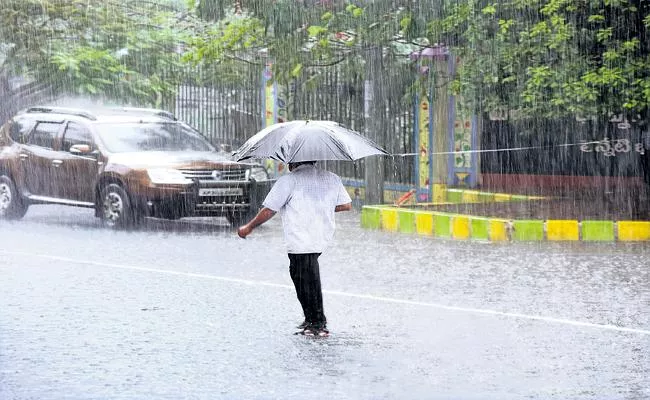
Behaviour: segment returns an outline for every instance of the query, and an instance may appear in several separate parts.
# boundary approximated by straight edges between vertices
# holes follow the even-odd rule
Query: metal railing
[[[247,66],[248,77],[239,83],[227,83],[215,78],[207,69],[200,66],[186,70],[187,77],[179,87],[171,109],[177,117],[198,129],[216,145],[232,150],[238,146],[263,127],[262,70]],[[365,130],[363,81],[361,77],[345,78],[341,72],[333,68],[320,69],[308,72],[308,77],[294,83],[284,91],[287,119],[315,119],[334,120],[363,134]],[[400,154],[413,152],[413,126],[414,120],[413,105],[402,100],[406,87],[397,85],[391,88],[385,99],[385,131],[381,132],[379,144],[390,153]],[[412,159],[401,157],[384,157],[387,181],[410,185],[414,181]],[[328,162],[326,167],[344,178],[363,179],[365,175],[364,161],[352,162]],[[311,83],[305,84],[309,78]]]

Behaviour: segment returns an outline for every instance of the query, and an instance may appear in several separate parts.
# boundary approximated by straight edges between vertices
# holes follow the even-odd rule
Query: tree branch
[[[316,68],[325,67],[329,67],[334,66],[341,63],[341,62],[345,61],[347,57],[342,57],[338,59],[329,63],[315,64],[306,64],[305,67],[318,67]]]
[[[251,65],[261,66],[265,64],[261,63],[258,63],[253,61],[247,60],[238,56],[230,54],[225,54],[225,57],[230,59],[233,60],[240,61],[248,64]]]

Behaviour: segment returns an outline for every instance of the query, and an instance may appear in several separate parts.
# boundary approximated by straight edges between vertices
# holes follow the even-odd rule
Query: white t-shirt
[[[289,254],[322,253],[333,237],[335,229],[335,206],[351,203],[351,199],[338,176],[330,172],[316,168],[311,165],[300,165],[288,174],[279,178],[263,202],[263,206],[281,214],[284,231],[285,243]]]

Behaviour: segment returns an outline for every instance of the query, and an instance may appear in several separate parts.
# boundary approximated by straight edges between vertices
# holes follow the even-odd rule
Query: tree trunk
[[[15,104],[13,92],[11,89],[6,71],[3,67],[0,71],[0,127],[16,112],[15,108]]]

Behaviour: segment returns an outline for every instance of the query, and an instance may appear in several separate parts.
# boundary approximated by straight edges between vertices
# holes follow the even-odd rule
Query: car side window
[[[84,126],[78,123],[73,122],[69,122],[65,130],[62,143],[63,143],[62,151],[69,151],[73,145],[87,145],[93,148],[93,139],[92,135],[88,129]]]
[[[51,149],[54,148],[54,144],[58,133],[61,127],[61,123],[49,122],[38,122],[36,126],[27,140],[27,144]]]
[[[9,135],[11,139],[15,142],[23,144],[27,141],[27,135],[34,125],[35,121],[27,119],[16,119],[11,122],[9,129]]]

